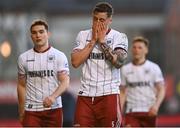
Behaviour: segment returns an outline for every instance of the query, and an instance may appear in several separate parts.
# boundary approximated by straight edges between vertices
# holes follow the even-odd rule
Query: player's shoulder
[[[81,30],[79,33],[79,34],[84,35],[88,34],[93,30],[91,29],[84,29],[86,30]]]
[[[58,54],[65,54],[60,50],[51,46],[50,52],[52,52]]]
[[[160,66],[156,63],[152,61],[148,60],[146,60],[146,65],[149,67],[158,67]]]
[[[51,46],[51,50],[50,48],[51,51],[50,52],[58,56],[65,56],[65,53]]]
[[[128,62],[130,63],[125,64],[120,68],[125,71],[126,71],[130,69],[131,69],[132,65],[133,65],[132,62]]]
[[[146,62],[146,66],[149,70],[150,68],[153,72],[156,71],[161,71],[161,70],[160,66],[156,63],[152,61],[148,60]]]
[[[126,34],[124,33],[111,28],[111,29],[110,33],[115,35],[122,36],[126,36]]]

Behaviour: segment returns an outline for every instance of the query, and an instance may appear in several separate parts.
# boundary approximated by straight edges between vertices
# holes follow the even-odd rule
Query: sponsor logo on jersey
[[[32,104],[28,104],[28,108],[32,108],[34,106]]]
[[[150,86],[150,81],[142,81],[140,82],[132,82],[128,84],[130,87],[144,86]]]
[[[49,76],[47,77],[54,76],[53,71],[54,70],[41,70],[39,71],[28,71],[28,75],[31,77],[44,77]]]
[[[79,94],[83,94],[83,91],[79,91]]]
[[[101,60],[105,59],[105,57],[104,53],[90,53],[89,58],[90,59],[97,59]]]

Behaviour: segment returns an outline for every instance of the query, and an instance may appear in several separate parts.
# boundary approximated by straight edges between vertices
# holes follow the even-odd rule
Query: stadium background
[[[18,55],[21,53],[32,47],[32,43],[29,34],[29,30],[32,20],[39,18],[45,19],[49,24],[52,35],[50,39],[51,45],[57,48],[65,53],[70,61],[70,55],[73,45],[73,43],[79,31],[83,29],[88,29],[91,25],[91,12],[93,7],[99,0],[1,0],[0,3],[0,126],[20,126],[18,121],[17,102],[16,85],[17,77],[16,79],[17,71],[16,63]],[[160,109],[158,121],[158,126],[180,126],[180,65],[180,60],[178,56],[180,55],[180,1],[178,0],[103,0],[112,4],[115,10],[112,27],[117,30],[126,33],[128,37],[130,47],[133,36],[142,35],[146,37],[150,40],[150,51],[148,58],[159,64],[163,72],[166,82],[167,90],[166,97]],[[67,92],[63,95],[63,99],[65,111],[65,122],[64,126],[71,126],[73,118],[76,95],[79,84],[80,69],[73,69],[70,63],[71,79],[71,85]],[[131,56],[129,56],[128,61],[130,60]]]

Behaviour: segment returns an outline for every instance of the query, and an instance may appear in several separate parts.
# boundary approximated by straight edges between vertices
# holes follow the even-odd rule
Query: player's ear
[[[51,36],[51,32],[48,31],[48,37],[50,37]]]
[[[112,15],[109,19],[109,22],[111,25],[112,21]]]
[[[145,52],[146,54],[147,55],[149,51],[147,47],[146,48]]]

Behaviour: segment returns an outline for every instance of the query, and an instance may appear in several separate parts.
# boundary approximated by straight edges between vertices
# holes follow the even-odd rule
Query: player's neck
[[[47,44],[40,46],[38,45],[34,46],[34,51],[39,52],[37,53],[42,53],[47,51],[50,47],[50,46],[47,42]]]
[[[133,59],[132,63],[135,65],[141,65],[145,63],[146,59],[147,58],[144,58],[140,59]]]

